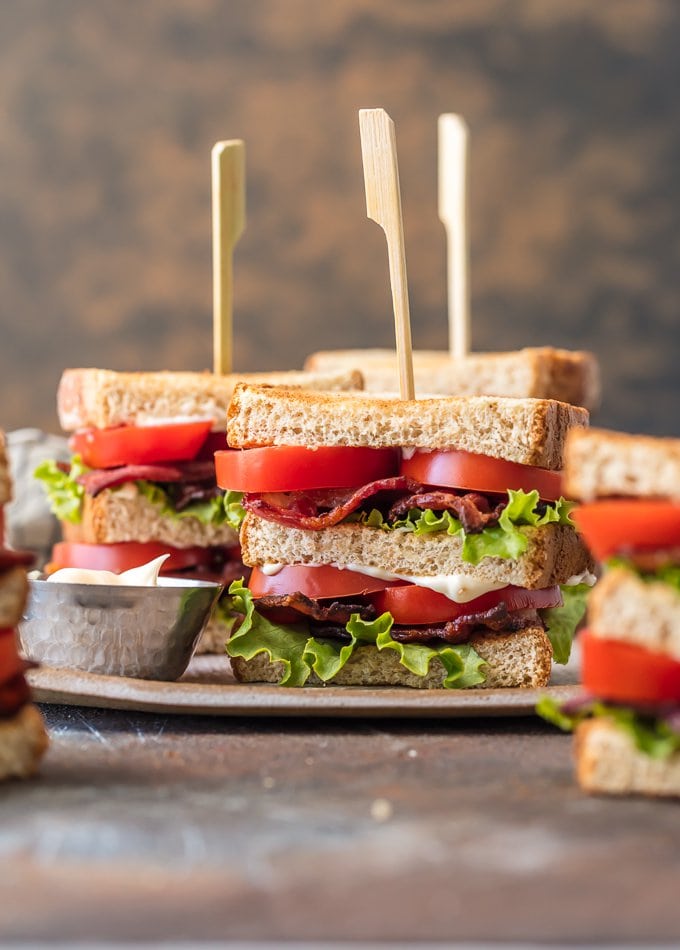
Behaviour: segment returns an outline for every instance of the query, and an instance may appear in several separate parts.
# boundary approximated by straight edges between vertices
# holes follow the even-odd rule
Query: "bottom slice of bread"
[[[655,759],[639,751],[630,736],[613,722],[605,718],[594,718],[581,723],[577,729],[575,739],[575,750],[578,782],[586,792],[621,795],[638,793],[655,796],[680,796],[680,752],[667,759]]]
[[[551,672],[552,650],[550,642],[542,627],[531,627],[515,633],[486,633],[473,635],[469,643],[488,664],[485,670],[486,680],[476,688],[527,687],[542,687],[548,684]],[[444,667],[436,658],[432,660],[428,674],[424,677],[417,676],[401,666],[396,652],[392,650],[378,651],[374,646],[363,646],[356,649],[346,664],[329,685],[348,686],[400,686],[418,688],[440,688],[446,675]],[[278,683],[283,675],[282,663],[271,663],[265,654],[259,654],[251,660],[236,657],[231,659],[232,668],[237,679],[242,682]],[[312,673],[306,685],[313,686],[326,686]]]
[[[11,777],[24,778],[34,774],[42,757],[48,746],[48,740],[42,717],[35,705],[27,704],[20,711],[10,718],[0,720],[0,780]]]

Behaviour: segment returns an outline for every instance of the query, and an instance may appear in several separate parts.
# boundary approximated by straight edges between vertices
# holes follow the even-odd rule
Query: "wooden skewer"
[[[467,201],[466,189],[468,128],[461,116],[454,114],[441,114],[438,121],[439,155],[439,217],[446,229],[447,241],[447,278],[449,334],[449,351],[452,358],[466,357],[470,349],[470,320],[468,270]]]
[[[415,399],[409,306],[401,200],[397,159],[395,129],[393,121],[383,109],[359,110],[359,120],[366,195],[367,216],[380,225],[386,235],[395,326],[400,392],[401,399]]]
[[[233,250],[245,227],[245,146],[242,140],[216,142],[211,153],[212,183],[213,284],[213,369],[216,374],[224,374],[232,371],[233,334]]]

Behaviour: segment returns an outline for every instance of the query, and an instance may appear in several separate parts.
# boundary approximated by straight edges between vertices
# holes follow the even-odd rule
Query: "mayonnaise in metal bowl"
[[[64,569],[48,577],[30,577],[28,599],[19,631],[22,647],[27,656],[47,666],[78,669],[93,673],[159,680],[176,680],[186,670],[197,642],[223,589],[221,585],[211,582],[158,576],[166,556],[118,575],[103,571]]]

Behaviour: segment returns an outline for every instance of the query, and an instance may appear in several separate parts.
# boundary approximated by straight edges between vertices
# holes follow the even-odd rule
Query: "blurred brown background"
[[[297,0],[9,0],[0,4],[0,425],[56,427],[54,393],[63,366],[98,365],[120,369],[205,368],[211,365],[210,148],[220,138],[243,137],[247,142],[248,226],[236,254],[236,369],[300,366],[307,351],[323,347],[390,344],[392,335],[384,236],[366,217],[356,110],[382,104],[396,121],[415,344],[446,346],[444,238],[436,213],[436,119],[441,111],[464,113],[472,130],[471,217],[474,348],[508,349],[539,343],[593,348],[602,360],[607,390],[601,422],[623,428],[680,434],[679,336],[676,330],[680,284],[680,5],[672,0]]]

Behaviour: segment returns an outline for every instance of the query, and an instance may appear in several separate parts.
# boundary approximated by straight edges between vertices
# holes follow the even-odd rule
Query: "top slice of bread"
[[[159,420],[184,419],[212,419],[215,427],[221,431],[235,385],[241,381],[298,388],[329,390],[362,389],[363,381],[360,371],[342,370],[329,373],[309,373],[300,371],[217,375],[207,372],[115,372],[107,369],[65,369],[58,388],[57,407],[61,426],[66,432],[88,427],[102,428],[124,425],[143,425]]]
[[[597,359],[589,352],[543,347],[496,353],[472,353],[462,359],[452,359],[446,351],[414,351],[414,374],[417,391],[452,395],[489,395],[519,398],[538,398],[553,399],[594,410],[600,403],[600,377]],[[321,351],[313,354],[305,361],[305,369],[321,372],[337,371],[342,368],[359,367],[364,375],[366,391],[384,392],[398,389],[398,376],[395,350],[386,349]]]
[[[0,429],[0,506],[10,501],[12,497],[12,487],[6,443],[4,432]],[[2,533],[1,529],[2,521],[0,517],[0,547],[2,542]]]
[[[586,501],[606,497],[660,497],[680,500],[680,439],[632,435],[599,429],[571,431],[567,441],[564,480],[568,496]]]
[[[244,448],[270,445],[400,447],[431,449],[452,448],[558,471],[562,467],[564,442],[569,427],[589,424],[586,410],[555,401],[526,399],[520,400],[491,397],[438,397],[412,401],[382,398],[366,394],[305,392],[280,388],[239,384],[235,389],[228,414],[227,435],[230,446]]]

